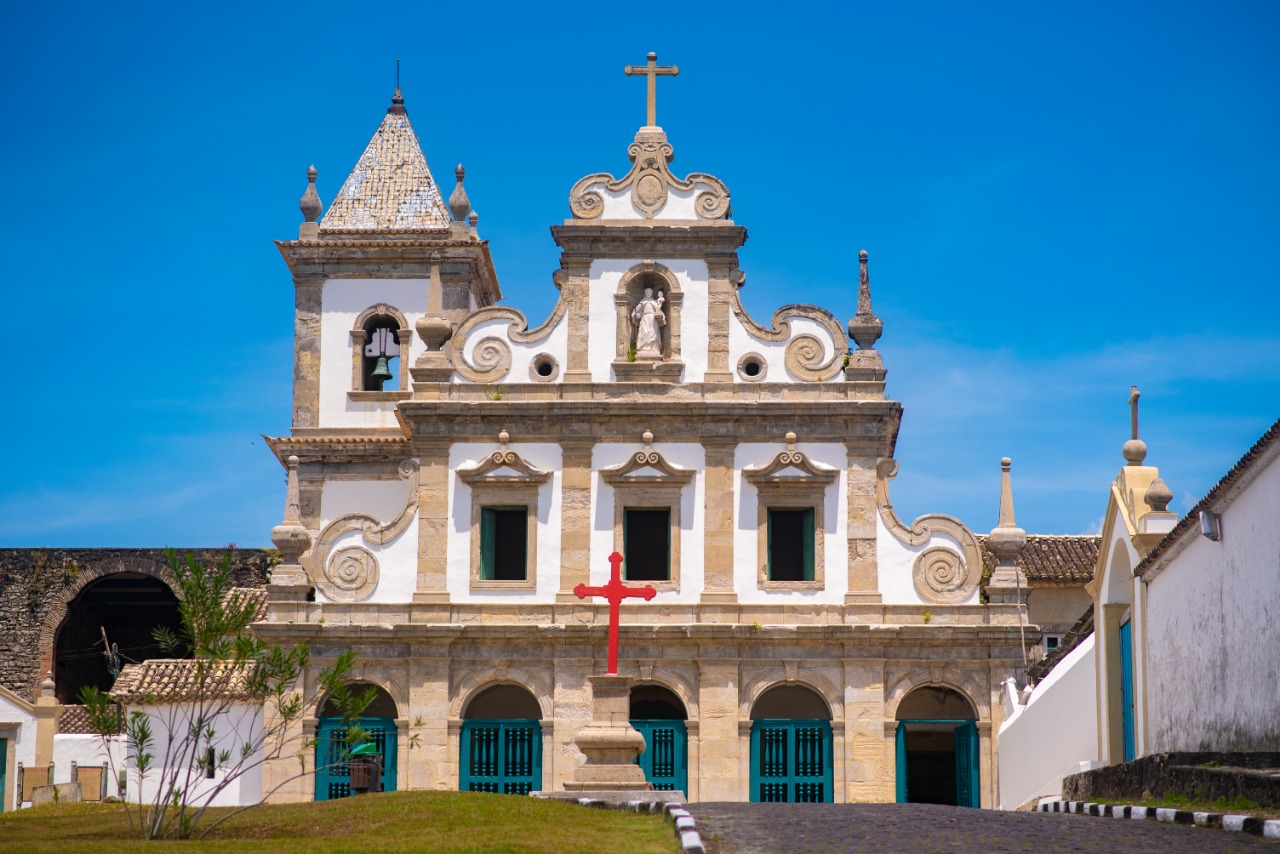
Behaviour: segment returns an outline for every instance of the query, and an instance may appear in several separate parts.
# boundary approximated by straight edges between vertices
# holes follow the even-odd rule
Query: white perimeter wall
[[[0,694],[0,737],[7,741],[6,762],[14,775],[11,779],[6,779],[6,787],[14,793],[13,800],[4,802],[4,811],[9,811],[17,807],[16,799],[20,796],[16,787],[16,769],[19,762],[28,767],[35,765],[36,718],[26,711],[24,707],[9,701],[4,692]],[[0,798],[4,793],[0,791]]]
[[[736,504],[734,517],[734,582],[739,601],[745,604],[777,603],[794,604],[842,604],[848,587],[847,504],[847,456],[845,446],[837,444],[797,443],[796,448],[818,465],[833,469],[838,473],[833,483],[826,487],[823,511],[825,534],[823,542],[825,584],[822,590],[786,591],[766,591],[759,588],[758,571],[765,558],[759,553],[758,534],[758,490],[741,476],[744,468],[764,467],[786,448],[785,442],[764,444],[739,444],[735,452],[734,491]],[[777,429],[785,433],[788,428],[780,424]]]
[[[400,536],[382,545],[366,542],[359,530],[349,532],[336,540],[330,553],[349,545],[358,545],[374,553],[379,565],[379,583],[371,597],[364,601],[389,603],[410,601],[416,587],[417,571],[417,514]],[[397,478],[393,480],[361,481],[328,481],[323,485],[321,497],[321,530],[336,518],[353,513],[367,514],[385,523],[394,520],[402,510],[408,497],[409,482]],[[317,601],[328,601],[318,587],[316,593]]]
[[[228,768],[219,768],[212,779],[207,778],[203,771],[182,766],[171,766],[178,775],[177,786],[192,786],[189,803],[203,804],[219,785],[226,785],[210,802],[212,806],[239,806],[259,803],[262,799],[261,751],[256,751],[247,760],[241,761],[241,746],[246,743],[260,743],[263,724],[263,706],[259,704],[235,704],[225,714],[217,716],[213,723],[215,734],[211,744],[217,752],[228,751],[232,756],[227,766],[234,767],[238,764],[245,769],[237,778],[229,780]],[[136,709],[149,715],[153,737],[152,764],[141,782],[131,749],[127,796],[130,801],[155,802],[159,786],[171,780],[163,763],[166,752],[177,749],[167,744],[170,730],[174,731],[176,738],[184,738],[191,721],[192,707],[178,705],[161,705]]]
[[[384,304],[401,311],[410,329],[425,310],[428,284],[427,279],[330,279],[322,287],[320,351],[319,427],[398,428],[394,401],[378,402],[352,402],[347,394],[352,388],[352,345],[350,333],[359,315],[372,306]],[[410,365],[424,349],[421,340],[415,335],[410,345]],[[402,374],[410,366],[400,365],[396,370]]]
[[[1274,458],[1261,474],[1239,494],[1222,515],[1222,539],[1215,543],[1193,531],[1190,542],[1148,586],[1145,611],[1147,671],[1147,752],[1212,750],[1217,751],[1280,750],[1280,587],[1280,465]]]
[[[75,762],[79,767],[101,767],[105,761],[108,769],[107,796],[119,796],[117,772],[124,769],[125,751],[125,736],[110,736],[105,739],[97,735],[85,734],[56,734],[54,740],[55,782],[72,782],[71,763]]]
[[[589,338],[588,349],[589,367],[594,383],[616,382],[612,369],[612,361],[616,358],[617,308],[614,300],[619,283],[625,273],[645,259],[605,259],[592,262],[589,275]],[[679,281],[683,297],[681,312],[681,358],[685,365],[681,382],[702,382],[707,368],[708,334],[708,269],[704,260],[655,258],[649,259],[666,267]],[[662,329],[665,342],[670,332],[671,308],[669,300],[664,306],[668,325]]]
[[[1001,809],[1015,809],[1032,798],[1061,794],[1062,777],[1080,771],[1080,762],[1095,760],[1098,746],[1095,654],[1095,636],[1091,635],[1064,658],[1034,690],[1026,705],[1015,708],[1013,714],[1005,720],[998,733],[999,781],[999,805]]]

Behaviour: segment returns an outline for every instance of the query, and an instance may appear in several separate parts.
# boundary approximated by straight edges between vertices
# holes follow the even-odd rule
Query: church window
[[[406,319],[397,309],[384,304],[369,308],[361,314],[351,332],[353,366],[352,383],[352,396],[358,399],[398,399],[408,395],[408,380],[406,367],[412,335]]]
[[[623,533],[624,577],[630,581],[670,581],[671,558],[670,547],[671,508],[628,508],[623,510]]]
[[[813,508],[768,508],[767,513],[767,576],[770,581],[813,581],[815,533]]]
[[[489,581],[525,581],[527,577],[528,509],[523,506],[492,506],[481,508],[480,580]]]

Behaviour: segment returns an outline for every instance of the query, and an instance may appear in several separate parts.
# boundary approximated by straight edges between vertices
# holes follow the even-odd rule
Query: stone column
[[[876,460],[865,455],[865,448],[851,444],[847,447],[847,506],[848,590],[846,596],[846,605],[876,605],[883,601],[878,586],[876,537],[877,537],[876,474]]]
[[[449,452],[451,444],[448,440],[415,441],[415,453],[420,461],[418,507],[418,577],[413,602],[424,604],[448,604],[449,598],[446,581],[447,571],[448,497]]]
[[[844,667],[845,675],[845,801],[850,802],[874,802],[883,800],[884,784],[887,769],[882,766],[883,754],[884,665],[882,661],[854,658],[858,650],[846,646]]]
[[[566,303],[568,326],[568,349],[564,383],[591,383],[588,359],[589,335],[589,279],[590,259],[564,259],[562,261],[562,269],[557,272],[555,279],[561,290]]]
[[[319,393],[321,324],[323,277],[294,278],[295,288],[295,316],[293,422],[294,429],[319,427]]]
[[[736,605],[737,599],[734,584],[734,470],[736,443],[732,440],[704,440],[702,444],[705,452],[704,507],[704,591],[700,600],[703,605]],[[707,614],[712,621],[716,621],[716,614]],[[729,615],[729,619],[736,620],[736,615]]]
[[[430,642],[428,647],[410,660],[409,709],[405,715],[411,722],[422,721],[416,731],[418,747],[399,755],[398,761],[408,768],[407,789],[431,789],[456,788],[458,757],[455,738],[450,738],[448,644],[444,642]]]
[[[698,677],[700,801],[746,801],[748,781],[741,776],[742,757],[749,752],[749,742],[739,737],[739,699],[738,692],[739,666],[736,659],[727,660],[710,658],[711,649],[699,649]]]
[[[724,261],[708,264],[708,363],[703,382],[732,382],[734,378],[732,367],[728,365],[729,353],[729,328],[732,296],[735,286],[730,279],[734,264]]]
[[[35,749],[35,766],[47,766],[54,761],[54,738],[58,731],[60,707],[56,698],[54,682],[52,678],[52,672],[48,672],[41,684],[41,692],[34,706],[33,712],[36,718]]]
[[[562,441],[561,508],[561,558],[560,585],[557,602],[563,604],[583,604],[573,593],[575,585],[589,583],[591,520],[592,441],[588,440]]]

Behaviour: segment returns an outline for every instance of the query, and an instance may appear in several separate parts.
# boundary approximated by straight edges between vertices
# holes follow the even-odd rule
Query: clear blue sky
[[[995,525],[1000,456],[1013,456],[1018,522],[1031,533],[1083,533],[1098,525],[1127,434],[1129,384],[1143,388],[1143,438],[1184,512],[1280,414],[1280,273],[1280,2],[1026,3],[712,4],[510,4],[9,4],[0,23],[0,159],[8,173],[0,218],[4,318],[11,333],[0,501],[0,546],[264,546],[283,511],[282,472],[258,435],[289,431],[293,286],[271,240],[296,237],[306,166],[317,165],[321,199],[330,200],[382,118],[399,56],[409,114],[445,193],[460,160],[508,302],[539,322],[552,307],[557,253],[547,227],[568,217],[568,188],[591,171],[626,172],[626,146],[644,118],[644,85],[621,74],[653,49],[682,73],[659,83],[659,119],[676,147],[675,172],[710,171],[730,186],[735,220],[747,227],[745,303],[763,321],[782,303],[813,302],[846,319],[856,309],[856,251],[867,248],[891,396],[905,404],[893,498],[902,517],[945,511],[983,532]]]

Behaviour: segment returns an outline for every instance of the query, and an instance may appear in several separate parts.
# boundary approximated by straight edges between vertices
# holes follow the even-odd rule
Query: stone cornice
[[[296,455],[301,458],[320,457],[328,461],[361,461],[391,459],[401,460],[410,455],[410,441],[402,435],[343,434],[335,435],[320,432],[282,437],[262,436],[282,465],[289,455]]]
[[[747,239],[747,229],[727,221],[720,221],[701,224],[672,224],[655,221],[597,221],[588,224],[572,221],[551,228],[553,239],[563,249],[562,256],[566,259],[673,257],[696,258],[734,256]]]
[[[373,278],[426,278],[429,264],[436,258],[445,266],[461,263],[470,267],[472,273],[468,274],[488,301],[477,300],[488,305],[502,297],[488,241],[435,239],[414,235],[405,239],[349,240],[326,238],[316,241],[274,241],[296,282],[340,278],[368,277]]]

